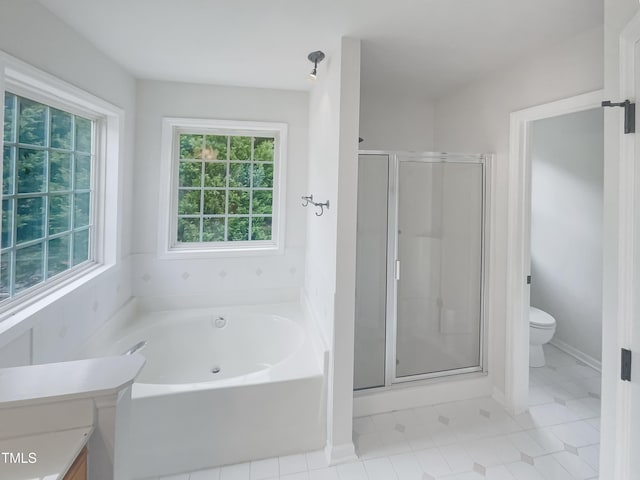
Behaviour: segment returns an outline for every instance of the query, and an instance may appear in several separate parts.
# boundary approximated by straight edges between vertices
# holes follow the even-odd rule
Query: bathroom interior
[[[252,14],[230,0],[211,5],[142,1],[25,0],[0,2],[0,86],[4,94],[2,262],[0,316],[0,370],[0,420],[11,426],[0,434],[0,451],[36,451],[39,462],[4,466],[14,480],[68,478],[87,444],[89,480],[271,480],[598,479],[600,432],[604,120],[602,108],[532,122],[530,193],[530,318],[509,318],[505,294],[508,272],[509,116],[514,111],[604,89],[603,1],[488,2],[493,9],[465,1],[462,9],[441,0],[388,2],[330,2],[310,21],[304,5],[270,7],[251,0]],[[529,401],[527,410],[511,409],[506,365],[511,321],[530,325]],[[67,452],[41,439],[59,432],[78,432]],[[53,160],[72,159],[66,175]],[[36,389],[20,378],[47,378]],[[40,223],[30,221],[28,209],[39,211]],[[71,191],[54,182],[71,182]]]

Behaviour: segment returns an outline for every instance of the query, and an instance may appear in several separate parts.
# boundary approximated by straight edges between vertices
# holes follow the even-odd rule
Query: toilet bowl
[[[552,338],[556,329],[556,320],[548,313],[535,307],[531,306],[529,317],[530,341],[529,364],[532,367],[541,367],[545,366],[545,357],[542,345],[548,343]]]

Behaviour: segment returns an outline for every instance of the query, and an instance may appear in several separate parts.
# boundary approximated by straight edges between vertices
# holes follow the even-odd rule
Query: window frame
[[[158,249],[160,258],[201,258],[225,256],[244,256],[278,254],[284,253],[285,206],[287,142],[287,124],[279,122],[262,122],[212,119],[164,117],[162,131],[162,156],[160,198],[159,240]],[[267,136],[274,137],[273,183],[272,234],[271,240],[215,241],[211,242],[177,242],[180,145],[179,138],[180,134],[191,134],[237,136]],[[224,191],[230,191],[227,185]]]
[[[0,307],[0,332],[25,319],[27,314],[19,315],[27,306],[34,306],[37,311],[114,266],[119,253],[118,184],[119,160],[121,156],[121,140],[124,136],[124,110],[60,79],[36,68],[0,50],[0,95],[3,99],[7,92],[86,118],[94,122],[92,153],[93,157],[90,189],[92,193],[90,219],[92,230],[89,241],[89,259],[6,299]],[[4,126],[4,101],[0,113],[0,125]],[[4,135],[0,135],[0,152],[4,147]],[[0,201],[4,196],[0,190]],[[0,161],[0,175],[3,167]],[[5,322],[10,317],[13,321]]]

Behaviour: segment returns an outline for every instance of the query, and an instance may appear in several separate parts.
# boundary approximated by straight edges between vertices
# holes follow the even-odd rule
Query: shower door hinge
[[[624,108],[624,134],[635,133],[635,103],[633,103],[629,100],[625,100],[624,102],[617,103],[613,103],[610,101],[602,101],[602,107],[620,107]]]
[[[395,270],[394,274],[395,276],[395,280],[400,280],[400,262],[401,261],[397,260],[395,262]]]
[[[621,381],[631,381],[631,368],[632,358],[631,351],[623,348],[621,351]]]

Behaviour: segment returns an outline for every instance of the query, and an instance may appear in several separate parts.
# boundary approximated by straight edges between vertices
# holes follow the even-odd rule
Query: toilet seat
[[[535,307],[530,307],[529,323],[532,328],[545,329],[551,329],[555,328],[556,322],[554,318],[550,314]]]

